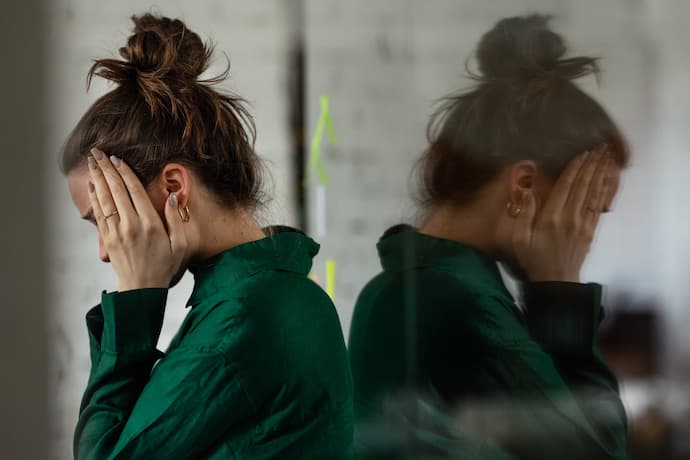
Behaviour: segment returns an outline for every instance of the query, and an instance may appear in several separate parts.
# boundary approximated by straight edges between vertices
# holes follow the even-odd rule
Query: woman
[[[181,21],[149,15],[133,17],[134,31],[120,52],[122,59],[98,59],[88,73],[113,81],[117,86],[95,102],[81,119],[66,144],[62,160],[72,198],[82,217],[97,226],[101,259],[112,264],[120,283],[116,292],[103,293],[101,303],[87,314],[92,366],[75,434],[75,459],[286,458],[348,458],[351,454],[352,419],[350,371],[337,314],[327,295],[306,277],[319,246],[301,233],[284,231],[268,236],[263,233],[251,213],[261,203],[260,162],[253,149],[253,125],[241,99],[218,91],[212,86],[223,78],[200,80],[212,53]],[[166,353],[156,351],[168,290],[188,268],[196,279],[188,305],[192,308]]]
[[[475,88],[447,100],[429,126],[430,146],[421,160],[421,185],[425,216],[418,229],[402,225],[388,230],[377,244],[383,270],[360,293],[355,309],[349,344],[355,391],[355,420],[364,428],[357,436],[363,451],[373,452],[376,437],[368,431],[381,426],[392,401],[407,401],[406,421],[417,424],[414,439],[441,451],[467,453],[469,447],[480,458],[569,459],[620,459],[626,457],[626,418],[615,377],[604,362],[597,345],[596,331],[601,317],[601,285],[580,283],[580,271],[602,213],[608,210],[618,187],[619,173],[629,157],[623,137],[603,108],[574,84],[573,79],[597,71],[595,59],[584,57],[563,58],[566,51],[562,38],[547,27],[548,18],[538,15],[503,19],[480,40],[477,52],[480,72]],[[495,262],[503,262],[523,284],[523,308],[518,307],[503,283]],[[437,418],[429,408],[445,410]],[[455,445],[448,436],[458,434]]]

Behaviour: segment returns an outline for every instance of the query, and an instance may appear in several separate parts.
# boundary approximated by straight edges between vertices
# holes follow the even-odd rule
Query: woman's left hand
[[[181,267],[187,247],[182,220],[178,212],[177,196],[173,193],[165,203],[165,215],[167,229],[142,184],[126,163],[114,156],[108,157],[99,149],[91,149],[92,156],[88,159],[91,182],[89,186],[89,197],[99,232],[110,260],[117,274],[119,283],[118,290],[123,291],[144,288],[168,288]]]
[[[612,156],[607,145],[602,145],[593,152],[579,156],[568,165],[557,181],[544,205],[537,214],[535,197],[529,189],[522,201],[523,211],[515,220],[515,231],[513,237],[513,245],[518,265],[524,272],[529,281],[555,281],[580,282],[580,270],[589,251],[602,212],[609,197],[607,176],[611,174]]]

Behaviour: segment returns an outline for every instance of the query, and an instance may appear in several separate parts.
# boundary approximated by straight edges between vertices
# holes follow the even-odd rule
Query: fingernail
[[[94,185],[90,180],[88,183],[88,188],[89,192],[93,193],[94,191],[95,190]]]
[[[96,148],[92,148],[91,151],[91,153],[95,159],[100,161],[103,157],[104,155],[102,151]]]
[[[93,170],[97,168],[97,165],[95,159],[92,157],[94,156],[88,156],[87,160],[89,169]]]
[[[175,208],[178,206],[178,201],[177,197],[175,193],[171,193],[169,197],[169,200],[172,207]]]
[[[113,154],[110,158],[111,163],[116,167],[114,168],[119,168],[121,164],[121,162],[119,158],[114,155]]]
[[[530,192],[528,191],[530,190],[523,190],[521,196],[522,201],[524,202],[528,200]]]

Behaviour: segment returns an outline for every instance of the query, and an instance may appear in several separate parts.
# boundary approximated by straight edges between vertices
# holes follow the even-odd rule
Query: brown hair
[[[548,177],[555,179],[571,159],[580,153],[604,143],[609,143],[618,164],[627,165],[629,154],[625,140],[614,122],[600,105],[571,80],[590,74],[599,75],[597,59],[589,57],[564,58],[566,47],[561,37],[548,28],[549,16],[532,15],[525,17],[514,17],[501,20],[481,38],[476,54],[479,65],[479,74],[469,74],[477,84],[473,89],[446,98],[430,120],[427,131],[429,146],[420,160],[421,174],[420,203],[428,208],[446,202],[465,203],[504,168],[520,160],[533,159]]]
[[[230,66],[218,77],[202,80],[198,77],[208,68],[213,48],[205,43],[180,20],[146,14],[132,17],[134,29],[125,46],[118,51],[122,59],[98,59],[88,71],[87,89],[94,75],[104,77],[118,86],[98,99],[83,116],[70,135],[62,152],[61,169],[66,174],[84,163],[91,148],[98,147],[107,153],[119,156],[133,169],[146,187],[168,162],[178,162],[192,169],[209,189],[217,195],[219,202],[228,206],[243,206],[251,208],[261,203],[261,163],[254,150],[255,127],[243,99],[233,94],[219,92],[213,86],[226,78]]]

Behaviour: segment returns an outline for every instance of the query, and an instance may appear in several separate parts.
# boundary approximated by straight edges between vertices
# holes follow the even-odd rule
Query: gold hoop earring
[[[509,201],[509,202],[506,203],[506,206],[509,216],[516,218],[517,217],[521,214],[521,207]]]
[[[179,214],[182,221],[186,223],[187,222],[189,222],[190,218],[190,213],[189,208],[187,205],[183,207],[185,208],[179,208],[178,206],[178,214]]]

